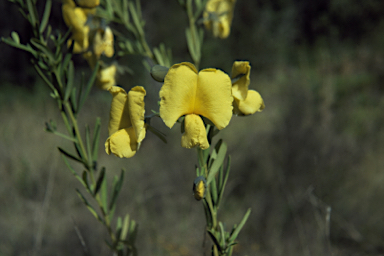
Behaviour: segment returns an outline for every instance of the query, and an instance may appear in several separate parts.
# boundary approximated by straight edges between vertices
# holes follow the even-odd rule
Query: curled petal
[[[145,132],[144,121],[145,107],[144,102],[144,98],[146,94],[146,93],[145,89],[141,86],[136,86],[129,91],[128,96],[128,103],[131,122],[132,125],[134,129],[136,137],[135,139],[137,142],[141,142],[143,138],[144,138],[142,134],[143,130]]]
[[[195,107],[193,113],[204,116],[212,121],[218,129],[222,129],[227,126],[232,116],[232,106],[233,98],[231,94],[231,81],[228,75],[221,71],[216,69],[205,69],[199,72],[198,81],[198,87],[196,93]]]
[[[235,106],[234,110],[235,114],[242,115],[248,115],[253,114],[256,112],[261,112],[265,107],[263,100],[261,96],[258,92],[253,90],[249,90],[248,93],[247,97],[244,101],[240,100],[240,101],[235,99]]]
[[[251,68],[248,61],[235,61],[232,68],[232,74],[231,78],[234,79],[238,77],[240,77],[237,81],[233,83],[232,88],[232,94],[236,100],[245,100],[247,97],[248,89],[250,82],[250,74]]]
[[[184,131],[185,131],[182,137],[181,142],[182,147],[187,148],[192,148],[198,145],[201,149],[205,149],[209,148],[209,144],[207,138],[205,127],[203,122],[201,118],[197,115],[193,114],[190,114],[185,116],[185,118],[184,123],[185,121]]]
[[[129,108],[127,100],[128,96],[124,89],[120,87],[116,86],[112,86],[109,90],[113,97],[111,107],[110,113],[109,128],[108,126],[110,136],[119,130],[133,126],[130,120]]]
[[[164,79],[164,84],[160,91],[160,96],[161,100],[160,105],[160,115],[166,125],[170,128],[172,128],[177,119],[183,115],[193,113],[197,87],[198,74],[196,68],[190,63],[179,63],[181,64],[176,64],[171,67]]]
[[[122,129],[114,133],[109,137],[105,143],[105,149],[108,155],[112,153],[117,156],[121,158],[124,157],[129,158],[135,155],[136,152],[138,147],[138,144],[136,140],[136,136],[133,127],[128,127],[130,128]]]

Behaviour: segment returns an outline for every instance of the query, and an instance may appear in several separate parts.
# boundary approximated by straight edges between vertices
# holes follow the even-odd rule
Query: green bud
[[[153,79],[159,82],[164,82],[164,79],[166,75],[168,72],[169,68],[160,65],[156,65],[152,67],[150,72]]]

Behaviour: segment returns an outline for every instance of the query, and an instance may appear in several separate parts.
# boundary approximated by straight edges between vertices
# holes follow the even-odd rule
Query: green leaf
[[[90,193],[92,189],[91,190],[88,179],[88,175],[87,171],[84,170],[82,174],[82,178],[85,185],[86,185],[86,188]]]
[[[20,44],[20,39],[18,33],[14,31],[12,31],[11,34],[11,36],[15,43]]]
[[[58,146],[59,151],[64,155],[70,158],[71,158],[71,159],[83,164],[83,161],[79,158],[67,152],[63,149],[59,147]]]
[[[108,217],[111,221],[112,217],[108,211],[108,196],[107,183],[106,179],[103,179],[103,181],[101,185],[100,195],[102,206],[103,209],[106,214],[108,214]]]
[[[219,140],[215,147],[216,153],[217,151],[217,156],[213,163],[212,164],[209,169],[209,172],[207,180],[207,184],[211,184],[210,183],[215,176],[218,171],[219,171],[220,167],[223,163],[227,149],[227,147],[226,143],[221,140]]]
[[[229,244],[233,243],[237,237],[239,233],[243,227],[247,220],[251,212],[251,209],[249,208],[243,218],[240,223],[235,229],[232,233],[229,239]]]
[[[103,224],[105,224],[105,223],[101,217],[99,216],[95,210],[83,195],[80,191],[81,190],[76,189],[76,191],[79,197],[87,207],[88,209],[94,217],[98,220]]]
[[[191,31],[188,27],[185,32],[186,34],[187,43],[189,51],[191,56],[194,61],[198,59],[198,56],[195,50],[196,50],[194,45],[194,41],[192,35],[191,36]]]
[[[76,178],[77,179],[79,180],[82,185],[86,188],[86,185],[83,180],[76,172],[71,166],[70,164],[65,156],[66,155],[62,155],[64,161],[68,168],[73,174]]]
[[[67,67],[72,57],[72,54],[71,53],[67,53],[64,58],[63,62],[61,63],[60,70],[60,75],[63,76],[64,76],[64,71],[67,70]]]
[[[128,2],[128,9],[130,10],[133,22],[135,26],[135,27],[140,35],[140,36],[144,36],[144,33],[141,21],[140,20],[138,13],[137,15],[138,9],[134,6],[133,2]]]
[[[46,76],[43,72],[36,63],[34,66],[37,72],[44,81],[50,88],[55,95],[58,95],[58,92],[54,85],[52,83]]]
[[[51,9],[52,3],[52,1],[50,0],[46,0],[45,10],[44,11],[40,26],[39,31],[40,29],[40,33],[43,33],[48,23]]]
[[[33,5],[32,0],[26,0],[27,4],[28,11],[29,13],[28,17],[30,18],[30,22],[33,28],[35,28],[36,24],[37,24],[37,20],[34,4]]]
[[[220,234],[221,242],[220,240],[222,248],[224,248],[224,250],[226,250],[225,241],[225,232],[224,227],[222,222],[219,222]]]
[[[121,171],[120,178],[116,179],[115,180],[113,188],[113,192],[112,196],[111,201],[108,208],[110,211],[114,206],[116,202],[117,198],[117,197],[122,187],[123,182],[124,178],[124,174],[125,172],[123,168]]]
[[[223,181],[221,185],[219,185],[219,195],[217,205],[219,207],[221,201],[224,193],[225,188],[229,175],[230,170],[231,158],[232,157],[228,156],[227,165],[225,176]],[[223,172],[223,169],[221,169],[221,172]]]
[[[212,180],[209,187],[210,187],[212,199],[213,205],[217,207],[218,193],[216,184],[216,180],[214,179],[212,179]]]
[[[67,77],[67,84],[65,90],[64,101],[67,101],[71,95],[73,86],[74,86],[74,66],[72,61],[70,61],[69,64],[68,72]]]
[[[50,62],[54,62],[55,59],[52,53],[49,48],[37,39],[36,38],[32,38],[30,41],[33,46],[34,46],[42,53],[46,56],[47,56]]]
[[[97,62],[95,66],[92,74],[86,86],[86,89],[83,95],[81,95],[80,102],[78,105],[78,109],[79,111],[84,104],[86,100],[93,85],[96,78],[97,72],[99,68],[99,62]]]
[[[129,232],[128,242],[129,240],[130,245],[133,245],[136,239],[137,234],[138,230],[138,226],[136,222],[133,220],[130,221],[129,229],[128,234]]]
[[[126,239],[128,233],[130,221],[130,217],[127,213],[124,218],[123,225],[122,223],[122,228],[121,239],[124,240]]]
[[[106,170],[104,166],[101,171],[98,178],[96,184],[93,194],[95,196],[97,195],[100,189],[103,182],[104,182],[105,174],[105,170]]]
[[[219,240],[216,236],[216,232],[212,230],[207,230],[208,233],[211,238],[213,243],[218,247],[219,251],[221,251],[221,248]]]
[[[86,149],[88,156],[87,155],[89,163],[90,167],[92,167],[92,158],[91,147],[90,134],[90,130],[88,125],[86,125],[86,129],[84,130],[86,130],[85,134],[86,140]]]
[[[35,50],[30,47],[32,46],[28,45],[25,45],[17,43],[12,39],[10,38],[3,38],[3,37],[1,38],[3,42],[13,47],[29,52],[36,57],[37,57],[37,54]]]
[[[93,161],[97,161],[98,157],[98,152],[100,137],[100,131],[101,123],[101,119],[98,117],[96,120],[95,126],[93,134],[92,147],[92,159]]]

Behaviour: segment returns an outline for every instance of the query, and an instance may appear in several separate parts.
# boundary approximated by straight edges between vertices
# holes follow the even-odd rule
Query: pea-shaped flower
[[[124,89],[113,85],[109,90],[113,97],[111,106],[109,126],[109,137],[105,144],[105,149],[108,154],[112,153],[121,158],[124,157],[129,158],[134,156],[146,134],[146,130],[144,120],[145,107],[144,102],[144,97],[146,93],[145,89],[141,86],[137,86],[131,89],[128,94]]]
[[[94,54],[99,58],[103,53],[106,57],[112,57],[114,53],[114,38],[113,33],[110,27],[108,26],[104,29],[101,28],[97,29],[97,30],[93,40],[93,50]]]
[[[208,118],[219,129],[225,128],[228,124],[232,116],[232,104],[233,98],[231,92],[231,81],[228,75],[221,71],[213,68],[205,69],[198,72],[193,64],[185,62],[184,63],[176,64],[171,67],[165,77],[163,86],[160,91],[160,116],[168,127],[172,128],[175,123],[180,117],[185,115],[184,124],[184,132],[181,142],[182,146],[186,148],[191,148],[195,146],[200,146],[200,148],[205,149],[209,147],[205,127],[201,116]]]
[[[65,0],[62,6],[62,12],[64,21],[67,26],[71,28],[72,35],[68,42],[69,46],[74,40],[74,46],[73,53],[79,53],[83,52],[88,48],[89,44],[89,38],[88,40],[90,28],[86,25],[87,17],[87,11],[80,7],[77,7],[75,3],[71,0]]]
[[[228,37],[230,33],[230,29],[233,17],[234,7],[236,0],[209,0],[206,5],[204,15],[203,13],[204,19],[204,24],[208,30],[212,30],[215,37],[219,37],[223,39]]]
[[[232,94],[234,98],[234,114],[241,115],[248,115],[253,114],[256,112],[261,112],[265,106],[262,98],[258,92],[254,90],[248,90],[250,82],[250,72],[251,68],[248,61],[235,61],[232,68],[232,79],[239,79],[233,83],[232,90]]]

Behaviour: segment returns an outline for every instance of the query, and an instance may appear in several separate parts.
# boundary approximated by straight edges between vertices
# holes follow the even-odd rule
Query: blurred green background
[[[201,68],[216,67],[230,73],[233,60],[249,60],[252,66],[250,88],[260,92],[266,104],[264,112],[246,117],[233,117],[229,126],[218,134],[227,142],[232,159],[232,169],[219,219],[226,223],[227,229],[239,221],[248,208],[252,208],[252,213],[238,239],[234,255],[384,255],[384,123],[384,86],[384,0],[257,0],[251,1],[237,0],[231,34],[226,40],[219,40],[206,33]],[[44,123],[51,119],[57,121],[59,130],[64,131],[59,112],[46,87],[30,65],[28,53],[0,44],[0,249],[0,255],[85,255],[74,227],[81,231],[91,255],[109,255],[104,241],[106,233],[81,202],[74,191],[81,186],[67,169],[57,150],[58,146],[72,150],[70,143],[44,131]],[[122,159],[106,155],[100,145],[100,164],[107,167],[110,178],[124,167],[127,173],[117,210],[120,215],[128,213],[140,224],[137,245],[140,255],[203,255],[203,244],[205,219],[202,205],[193,198],[191,188],[195,176],[196,152],[180,147],[180,131],[177,125],[171,131],[159,120],[155,120],[155,127],[167,134],[168,144],[164,144],[150,132],[137,155],[131,159]],[[174,62],[190,61],[184,35],[188,19],[175,0],[142,1],[148,42],[154,47],[163,42],[173,49]],[[119,63],[130,67],[136,74],[120,76],[117,82],[126,89],[142,84],[147,89],[147,112],[156,107],[160,84],[153,81],[142,65],[140,56],[127,56],[119,59]],[[102,140],[106,139],[111,95],[95,88],[81,114],[81,125],[93,125],[97,115],[103,120]],[[15,6],[4,0],[0,0],[0,35],[8,37],[13,30],[18,32],[23,42],[28,42],[31,30]],[[50,23],[61,32],[66,29],[61,16],[60,1],[55,1]],[[90,72],[85,61],[75,57],[76,72]],[[43,9],[44,1],[38,1],[38,8]]]

